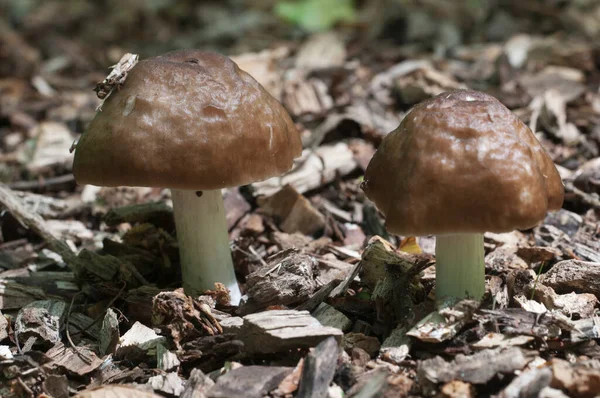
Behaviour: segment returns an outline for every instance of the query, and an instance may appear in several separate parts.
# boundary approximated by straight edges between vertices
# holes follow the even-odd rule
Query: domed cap
[[[477,91],[460,90],[441,94],[417,105],[407,114],[398,128],[386,136],[367,168],[363,185],[366,196],[373,201],[386,217],[386,226],[392,232],[402,235],[414,235],[499,232],[530,228],[542,220],[548,210],[557,210],[562,206],[564,191],[561,179],[552,161],[530,129],[494,97]]]
[[[124,84],[107,99],[77,144],[73,169],[77,183],[106,186],[141,186],[196,190],[208,190],[241,185],[283,174],[292,167],[294,157],[301,156],[302,146],[299,133],[285,109],[257,82],[228,58],[222,55],[194,50],[181,50],[141,61],[131,70]]]

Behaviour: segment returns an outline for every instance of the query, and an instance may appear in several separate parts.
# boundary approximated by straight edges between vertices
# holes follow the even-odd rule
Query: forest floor
[[[181,289],[177,243],[169,190],[146,188],[77,186],[71,173],[71,146],[93,116],[100,101],[92,89],[124,53],[145,47],[126,42],[100,49],[107,43],[85,38],[95,32],[78,25],[81,36],[68,36],[78,14],[55,25],[62,6],[47,7],[16,27],[0,19],[0,397],[67,396],[94,397],[388,397],[411,396],[466,397],[600,397],[600,46],[588,36],[561,30],[553,8],[512,18],[513,25],[541,18],[559,25],[555,30],[512,34],[494,41],[456,43],[440,49],[435,32],[418,44],[376,38],[362,26],[266,42],[265,37],[287,29],[285,24],[262,26],[229,46],[231,32],[215,29],[195,37],[197,47],[211,46],[227,53],[283,104],[301,130],[305,151],[286,176],[223,191],[234,263],[245,298],[239,307],[230,306],[219,287],[199,297],[187,297]],[[532,129],[555,162],[565,185],[565,204],[531,230],[485,235],[486,293],[482,303],[466,300],[436,312],[433,287],[435,280],[434,237],[399,237],[387,233],[382,216],[359,188],[366,165],[386,134],[395,129],[412,105],[445,91],[470,87],[496,96]],[[147,19],[157,36],[170,38],[172,24]],[[123,22],[110,15],[97,16],[107,31]]]

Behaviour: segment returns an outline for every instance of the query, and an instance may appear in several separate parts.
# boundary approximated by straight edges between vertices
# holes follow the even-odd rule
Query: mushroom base
[[[223,283],[230,291],[231,305],[238,305],[241,298],[241,294],[235,274],[229,244],[229,238],[221,190],[203,191],[200,197],[193,191],[171,189],[172,199],[178,239],[181,264],[183,285],[185,293],[191,295],[196,295],[208,290],[215,290],[215,282]]]
[[[436,236],[436,301],[440,303],[450,298],[471,298],[479,301],[485,293],[485,270],[484,253],[483,234],[457,234],[453,235],[442,235]]]

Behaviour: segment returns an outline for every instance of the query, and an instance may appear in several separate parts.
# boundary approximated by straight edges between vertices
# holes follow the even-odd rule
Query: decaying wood
[[[247,313],[266,308],[271,305],[293,305],[303,302],[309,298],[315,290],[316,286],[313,276],[314,270],[317,266],[316,260],[311,256],[299,253],[294,250],[289,250],[280,253],[265,265],[253,273],[247,276],[247,289],[248,301],[242,305],[240,309],[241,313]]]
[[[215,335],[223,332],[219,323],[212,314],[211,308],[207,303],[202,301],[202,297],[198,300],[184,294],[183,289],[178,289],[174,291],[162,292],[156,295],[153,300],[153,324],[169,331],[177,347],[181,347],[181,343],[198,337],[204,335]]]
[[[201,337],[184,344],[178,356],[181,362],[188,366],[194,366],[207,373],[218,369],[224,366],[225,362],[245,357],[246,351],[244,343],[241,339],[242,335],[235,333],[225,333],[218,335]]]
[[[31,229],[41,237],[53,251],[57,253],[64,259],[67,264],[71,264],[75,257],[75,255],[69,247],[55,236],[46,225],[44,221],[39,214],[30,212],[29,210],[15,194],[8,188],[0,183],[0,204],[4,207],[17,219],[25,226]]]
[[[57,343],[61,340],[61,331],[64,326],[63,321],[66,314],[67,304],[63,301],[45,300],[43,301],[35,301],[23,307],[18,314],[15,323],[15,337],[20,343],[20,350],[25,351],[31,350],[34,345],[40,345],[51,346]]]
[[[244,322],[239,333],[238,338],[243,341],[248,352],[259,353],[276,353],[293,349],[313,347],[331,335],[339,342],[343,334],[339,329],[323,326],[306,311],[280,310],[275,310],[251,314],[243,317]]]

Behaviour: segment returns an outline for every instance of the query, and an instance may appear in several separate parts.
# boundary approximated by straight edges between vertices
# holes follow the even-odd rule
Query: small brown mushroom
[[[373,201],[386,217],[386,226],[391,232],[402,235],[436,235],[436,293],[439,301],[447,296],[456,298],[471,297],[480,299],[485,291],[483,237],[485,231],[502,232],[533,227],[551,210],[558,210],[562,206],[564,191],[561,179],[552,161],[530,129],[494,97],[477,91],[459,90],[441,94],[417,105],[406,115],[398,128],[386,136],[367,168],[363,185],[367,197]]]
[[[292,167],[293,159],[301,154],[302,147],[299,133],[285,109],[255,80],[225,56],[193,50],[181,50],[140,61],[130,72],[123,86],[108,98],[77,144],[73,170],[77,183],[110,186],[124,185],[171,188],[181,257],[184,288],[189,295],[214,288],[214,282],[222,282],[230,289],[233,303],[239,303],[240,295],[233,268],[220,188],[243,185],[282,174]]]

